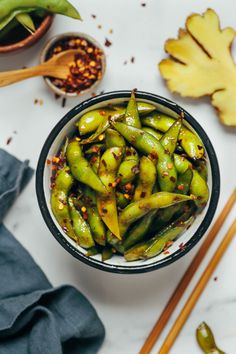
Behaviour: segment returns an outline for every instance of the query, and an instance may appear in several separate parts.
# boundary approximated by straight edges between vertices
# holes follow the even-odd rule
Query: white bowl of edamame
[[[165,266],[177,260],[188,252],[201,238],[209,227],[217,206],[220,187],[219,167],[214,149],[206,133],[191,115],[175,103],[165,98],[149,93],[137,91],[115,91],[91,98],[79,104],[66,114],[53,129],[46,140],[39,158],[36,177],[36,188],[39,205],[46,224],[57,241],[73,256],[89,265],[105,271],[120,273],[139,273],[151,271]]]

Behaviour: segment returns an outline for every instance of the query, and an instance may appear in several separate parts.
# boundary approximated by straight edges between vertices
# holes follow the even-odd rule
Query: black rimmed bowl
[[[90,110],[103,107],[109,104],[118,104],[128,100],[131,93],[130,91],[115,91],[91,98],[79,104],[66,114],[57,124],[53,129],[47,138],[40,155],[36,175],[36,189],[39,206],[44,219],[49,229],[58,242],[73,256],[85,263],[93,267],[106,271],[117,273],[141,273],[151,271],[165,266],[174,262],[189,252],[193,248],[206,232],[212,220],[218,203],[220,187],[220,176],[217,158],[213,147],[206,133],[196,120],[187,112],[175,103],[165,98],[149,93],[138,91],[136,93],[137,99],[151,103],[156,106],[158,110],[171,116],[177,118],[181,112],[184,112],[185,120],[185,125],[201,138],[205,148],[208,171],[208,183],[210,194],[208,203],[202,213],[198,215],[191,227],[180,236],[168,250],[169,254],[161,254],[151,259],[132,262],[127,262],[122,256],[116,255],[106,262],[102,262],[100,255],[89,257],[85,255],[86,251],[78,245],[65,234],[57,222],[51,210],[50,203],[50,187],[51,169],[47,164],[47,160],[57,154],[66,136],[71,136],[75,131],[75,123],[82,115]]]

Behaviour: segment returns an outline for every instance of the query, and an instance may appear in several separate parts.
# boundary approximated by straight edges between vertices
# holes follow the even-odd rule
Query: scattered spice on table
[[[9,145],[12,141],[13,138],[11,137],[9,137],[6,142],[6,145]]]
[[[102,29],[102,25],[99,24],[97,27],[99,28],[97,29]]]
[[[62,100],[62,107],[64,108],[66,105],[66,100],[65,96]]]
[[[144,7],[146,6],[146,3],[141,3],[141,6]]]
[[[55,93],[54,96],[57,101],[61,96],[59,94]]]
[[[94,19],[96,19],[97,16],[95,14],[91,14],[91,17]]]
[[[127,61],[126,59],[123,63],[123,65],[127,65]]]
[[[85,90],[92,86],[94,83],[102,78],[102,56],[104,55],[103,51],[87,39],[80,37],[66,37],[56,42],[50,49],[47,58],[47,60],[57,54],[64,51],[71,49],[79,49],[78,54],[76,54],[73,61],[69,64],[70,73],[67,79],[50,78],[50,81],[57,87],[61,90],[68,93],[75,93],[80,94],[80,92]]]
[[[111,34],[113,34],[113,29],[110,29],[109,32]]]
[[[108,38],[105,38],[105,43],[103,44],[107,47],[109,47],[113,44],[112,43]]]
[[[218,277],[216,276],[212,279],[216,282],[218,279]]]
[[[135,57],[133,55],[130,60],[132,64],[133,63],[135,62]]]
[[[13,134],[17,135],[15,134],[19,133],[15,130],[13,132]]]
[[[34,102],[35,105],[38,104],[41,106],[43,105],[43,100],[41,99],[35,99]]]

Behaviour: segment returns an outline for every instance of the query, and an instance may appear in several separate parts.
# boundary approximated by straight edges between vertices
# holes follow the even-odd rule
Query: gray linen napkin
[[[91,354],[97,352],[103,341],[105,333],[104,327],[95,310],[84,296],[72,286],[63,286],[54,288],[26,250],[21,245],[5,227],[2,223],[2,219],[21,191],[31,178],[33,171],[28,165],[28,161],[22,162],[0,148],[0,354]]]

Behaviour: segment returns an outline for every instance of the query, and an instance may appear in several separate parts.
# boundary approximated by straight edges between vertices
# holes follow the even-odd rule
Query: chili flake
[[[13,138],[11,137],[9,137],[6,142],[6,145],[9,145],[11,142]]]
[[[112,43],[109,39],[105,38],[105,43],[103,44],[107,47],[109,47],[113,44]]]
[[[62,100],[62,107],[64,108],[66,104],[66,100],[65,96]]]

